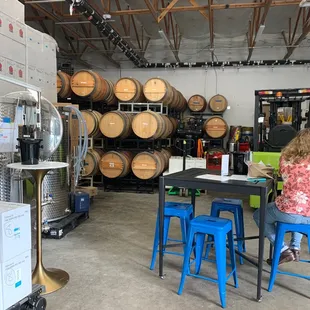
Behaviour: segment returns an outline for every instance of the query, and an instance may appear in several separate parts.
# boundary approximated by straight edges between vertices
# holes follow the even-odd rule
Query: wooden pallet
[[[76,189],[78,191],[84,192],[89,194],[90,197],[94,197],[94,196],[98,195],[98,189],[97,187],[89,186],[77,186]]]

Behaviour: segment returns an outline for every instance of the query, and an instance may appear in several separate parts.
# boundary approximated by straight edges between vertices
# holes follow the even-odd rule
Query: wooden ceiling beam
[[[265,3],[263,2],[252,2],[248,3],[242,3],[220,4],[212,4],[211,8],[214,10],[238,9],[264,8]],[[157,12],[150,1],[151,0],[144,0],[148,8],[146,9],[137,9],[112,11],[109,13],[113,16],[128,15],[128,14],[132,15],[151,14],[157,19]],[[173,7],[170,11],[171,13],[193,11],[208,10],[208,5],[203,5],[195,6],[183,6]],[[280,0],[276,1],[271,1],[270,7],[274,7],[291,6],[296,6],[300,4],[300,0]],[[165,8],[159,8],[158,11],[160,13],[164,12]],[[69,14],[64,16],[70,16]]]
[[[199,12],[205,19],[209,20],[209,17],[206,11],[204,10],[199,10]],[[189,2],[193,5],[191,6],[198,7],[199,7],[198,3],[194,0],[189,0]]]
[[[43,20],[41,19],[39,19],[38,22],[43,30],[46,34],[50,35],[50,33],[45,24]],[[41,17],[38,11],[35,7],[31,7],[32,10],[34,15],[38,18]]]
[[[286,36],[285,31],[282,31],[281,33],[285,43],[287,51],[289,51],[289,48],[290,44]]]
[[[69,44],[73,53],[77,53],[77,50],[74,45],[70,37],[67,33],[66,29],[63,27],[61,27],[62,30],[65,36],[65,38]]]
[[[294,28],[293,33],[291,39],[290,43],[289,41],[290,45],[291,45],[295,38],[296,32],[298,28],[301,15],[302,11],[302,8],[299,8],[297,17]]]
[[[135,16],[131,15],[131,18],[135,34],[139,49],[142,50],[142,47],[140,41],[139,33],[138,33],[134,17]]]
[[[25,19],[26,23],[28,21],[40,21],[49,20],[49,18],[45,16],[26,16]]]
[[[258,8],[255,8],[254,11],[253,21],[254,34],[252,38],[251,46],[249,48],[249,52],[248,56],[247,61],[251,61],[250,60],[252,56],[253,50],[256,44],[257,35],[259,31],[260,26],[264,26],[270,8],[272,3],[272,0],[265,0],[265,2],[261,2],[258,4],[263,4],[263,9],[264,11],[262,16],[260,20],[260,12],[258,12]]]
[[[129,36],[128,35],[129,26],[127,26],[124,16],[120,16],[121,22],[124,32],[125,36]],[[119,0],[115,0],[115,4],[116,4],[118,10],[121,10],[121,6]]]
[[[158,23],[160,23],[162,19],[166,16],[179,0],[172,0],[162,13],[160,15],[157,20]]]
[[[213,0],[208,0],[208,4],[209,28],[210,43],[210,47],[211,53],[212,61],[214,61],[214,26],[213,12],[212,8]]]
[[[157,12],[150,1],[148,0],[144,0],[145,4],[149,8],[143,11],[147,11],[147,14],[150,13],[154,16],[153,17],[157,23],[157,17],[158,13]],[[129,12],[136,11],[140,11],[138,10],[131,10],[129,11],[130,10],[126,11],[130,14]],[[112,11],[110,14],[112,15]],[[123,14],[118,14],[121,15]],[[139,14],[138,12],[137,14]],[[115,15],[114,13],[113,15]]]
[[[285,56],[284,57],[285,60],[289,58],[293,53],[297,47],[298,46],[299,46],[302,41],[306,38],[310,31],[310,24],[308,19],[306,22],[307,26],[303,28],[303,32],[302,33],[296,41],[292,44],[293,46],[289,48],[289,49]]]

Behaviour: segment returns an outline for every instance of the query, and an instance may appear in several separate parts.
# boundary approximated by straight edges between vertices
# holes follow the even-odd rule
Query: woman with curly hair
[[[283,189],[281,195],[276,198],[275,202],[268,204],[266,208],[265,225],[265,235],[274,245],[276,234],[276,222],[281,222],[299,224],[310,224],[310,127],[300,131],[294,139],[282,150],[279,166],[283,181]],[[292,235],[289,246],[283,242],[279,264],[299,260],[301,239],[302,239],[302,234],[295,232]],[[259,227],[259,210],[256,210],[253,217]],[[271,264],[271,260],[267,260],[267,264]]]

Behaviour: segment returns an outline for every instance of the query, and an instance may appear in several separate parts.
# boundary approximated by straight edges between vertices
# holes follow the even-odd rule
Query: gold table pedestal
[[[62,288],[68,283],[69,279],[69,274],[63,270],[51,268],[46,269],[43,265],[42,258],[42,229],[41,231],[42,223],[42,210],[41,206],[42,190],[42,183],[43,179],[47,172],[54,168],[41,168],[43,169],[31,170],[26,170],[34,177],[36,184],[36,205],[37,217],[36,221],[37,229],[37,239],[36,237],[37,245],[37,263],[32,275],[32,284],[39,284],[45,286],[45,290],[42,294],[48,294],[56,291]]]

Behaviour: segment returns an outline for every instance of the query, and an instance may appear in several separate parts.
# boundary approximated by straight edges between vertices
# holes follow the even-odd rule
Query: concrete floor
[[[182,265],[182,258],[174,256],[165,256],[165,281],[158,278],[158,265],[154,271],[150,271],[149,266],[152,249],[158,194],[101,193],[94,201],[89,219],[62,240],[43,240],[45,266],[62,268],[70,274],[70,281],[64,289],[46,296],[49,310],[60,310],[151,309],[220,309],[218,291],[216,284],[194,278],[187,277],[182,297],[176,294],[180,279],[180,272]],[[227,287],[227,309],[283,309],[310,309],[310,302],[309,282],[306,280],[278,275],[276,284],[272,293],[266,292],[269,276],[266,271],[263,277],[264,297],[262,303],[258,303],[253,299],[256,295],[256,281],[257,269],[247,263],[238,267],[239,288],[235,290],[230,279]],[[252,219],[253,211],[245,204],[245,229],[247,235],[255,235],[258,231]],[[197,214],[209,214],[212,196],[203,195],[197,199]],[[310,266],[295,262],[284,265],[282,269],[310,274]],[[257,240],[247,241],[247,250],[250,255],[257,256]],[[202,274],[215,274],[215,265],[202,265]],[[171,237],[179,237],[179,226],[176,220],[171,226]],[[307,247],[304,239],[302,257],[309,258]],[[187,201],[183,197],[169,197],[168,200]],[[266,263],[265,270],[271,270]]]

